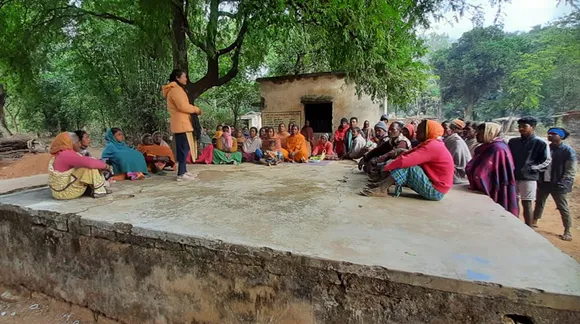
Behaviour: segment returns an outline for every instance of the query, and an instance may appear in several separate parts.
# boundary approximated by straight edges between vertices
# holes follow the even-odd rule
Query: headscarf
[[[108,159],[113,166],[114,173],[117,174],[132,172],[140,172],[146,174],[148,174],[147,166],[144,157],[142,153],[129,147],[124,141],[122,142],[117,141],[110,128],[106,131],[105,139],[107,143],[102,153],[101,158],[104,159]]]
[[[436,121],[432,120],[426,120],[426,124],[425,128],[426,139],[424,143],[440,138],[444,133],[444,129],[442,125]]]
[[[321,135],[320,136],[322,139],[323,137],[327,139],[328,141],[329,139],[329,134],[328,133],[324,133]]]
[[[73,145],[72,140],[70,136],[67,132],[63,132],[63,133],[58,134],[55,139],[52,143],[49,150],[50,154],[55,155],[60,152],[66,150],[73,150]]]
[[[559,128],[551,128],[548,130],[548,134],[552,133],[558,135],[563,139],[566,137],[566,134],[563,129]]]
[[[456,127],[460,129],[464,129],[465,127],[465,122],[459,119],[455,119],[450,122],[451,125],[455,125]]]
[[[111,144],[112,145],[119,149],[126,147],[126,143],[124,142],[119,142],[115,137],[113,133],[111,128],[108,128],[105,135],[105,139],[107,143],[107,145]]]
[[[222,137],[223,137],[226,148],[231,149],[233,144],[233,139],[231,133],[231,129],[229,128],[228,127],[227,131],[223,131]]]
[[[490,143],[496,138],[500,135],[502,127],[499,124],[491,122],[484,122],[485,125],[483,137],[483,142],[486,143]]]
[[[404,127],[409,133],[410,140],[414,139],[416,135],[415,136],[416,131],[415,130],[415,126],[412,124],[410,123],[404,126]]]
[[[379,121],[374,127],[375,129],[377,128],[382,129],[386,132],[388,131],[388,127],[386,125],[383,121]]]

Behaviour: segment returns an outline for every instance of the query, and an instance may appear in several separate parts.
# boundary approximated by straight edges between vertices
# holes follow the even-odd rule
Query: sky
[[[572,7],[568,5],[557,5],[557,0],[513,0],[508,4],[504,4],[502,7],[504,26],[505,32],[524,31],[528,31],[534,26],[547,23],[572,12]],[[459,22],[452,25],[443,21],[434,23],[428,32],[446,33],[453,39],[459,39],[463,33],[473,28],[473,25],[469,17],[462,17]],[[493,8],[489,5],[489,0],[475,0],[470,2],[476,4],[481,4],[484,10],[485,18],[485,26],[492,25],[497,11],[497,7]],[[453,14],[447,14],[448,19],[452,21]]]

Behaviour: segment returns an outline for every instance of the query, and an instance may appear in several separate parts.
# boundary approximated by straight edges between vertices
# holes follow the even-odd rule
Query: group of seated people
[[[49,179],[48,183],[54,198],[59,199],[73,199],[86,195],[98,198],[104,197],[112,191],[109,189],[111,182],[125,180],[143,180],[152,173],[162,174],[169,170],[173,170],[175,159],[172,151],[160,132],[143,135],[140,143],[135,150],[127,144],[122,130],[118,128],[109,128],[105,134],[106,145],[99,159],[92,156],[88,150],[91,140],[87,132],[80,130],[73,132],[64,132],[59,134],[52,143],[49,151],[53,156],[49,163]]]
[[[361,130],[357,125],[358,120],[354,117],[349,120],[343,118],[332,139],[328,134],[320,135],[318,141],[314,143],[314,132],[307,122],[301,130],[294,123],[288,124],[289,133],[284,124],[280,124],[277,132],[271,127],[243,129],[233,133],[229,126],[218,126],[214,138],[210,139],[205,128],[199,141],[202,151],[197,163],[230,164],[256,162],[271,166],[284,162],[306,162],[314,158],[358,160],[358,168],[368,174],[368,182],[360,194],[365,196],[382,197],[389,195],[389,188],[394,187],[394,196],[400,195],[403,187],[408,187],[426,199],[439,201],[448,193],[454,184],[469,183],[471,189],[485,193],[515,216],[519,216],[518,192],[521,196],[526,223],[531,226],[538,220],[548,195],[552,194],[556,199],[564,219],[570,219],[565,195],[571,191],[576,165],[576,154],[570,147],[561,143],[569,134],[561,128],[550,128],[549,138],[557,142],[553,147],[534,137],[535,120],[531,118],[518,120],[521,138],[510,140],[509,146],[501,136],[501,125],[490,122],[482,123],[468,122],[458,119],[441,123],[430,119],[406,124],[397,121],[389,123],[385,116],[371,129],[367,120]],[[55,199],[74,199],[86,194],[96,198],[103,197],[110,193],[109,185],[112,181],[144,179],[151,174],[161,174],[174,169],[176,162],[172,151],[160,132],[143,135],[136,150],[128,146],[120,128],[111,128],[106,131],[105,138],[107,143],[100,159],[91,156],[87,149],[91,140],[85,131],[59,133],[49,149],[53,157],[49,163],[49,185]],[[541,200],[536,203],[536,212],[532,217],[531,202],[536,198],[536,182],[542,183]],[[557,150],[558,154],[552,163],[549,150]],[[566,225],[567,232],[562,236],[571,240],[570,225]],[[544,184],[558,182],[558,186],[549,187]]]

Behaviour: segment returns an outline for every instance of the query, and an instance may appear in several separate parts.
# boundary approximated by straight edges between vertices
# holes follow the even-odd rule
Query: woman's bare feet
[[[571,233],[567,232],[564,233],[564,234],[560,236],[561,239],[565,241],[572,241],[572,237]]]

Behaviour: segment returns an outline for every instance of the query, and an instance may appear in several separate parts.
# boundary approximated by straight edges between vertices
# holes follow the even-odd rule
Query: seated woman
[[[286,144],[286,148],[288,152],[288,156],[286,158],[287,161],[294,162],[298,162],[302,163],[307,162],[308,158],[308,149],[305,137],[300,133],[297,125],[293,124],[290,129],[290,136],[287,137]]]
[[[263,157],[260,160],[261,163],[269,166],[276,165],[282,162],[283,162],[283,158],[284,158],[282,153],[276,150],[276,142],[274,141],[268,141],[270,146],[268,150],[264,151]]]
[[[246,138],[243,134],[242,130],[237,130],[235,134],[235,137],[237,142],[238,148],[238,152],[243,152],[243,146],[246,140]]]
[[[137,150],[143,154],[149,171],[155,174],[161,175],[165,174],[164,168],[169,167],[174,167],[175,163],[175,159],[172,150],[167,146],[157,145],[154,143],[152,135],[148,134],[144,134],[141,139],[141,143],[137,146]]]
[[[236,139],[232,137],[229,126],[223,126],[223,132],[221,137],[217,138],[216,146],[213,152],[213,164],[237,164],[241,163],[242,159],[242,153],[238,151],[238,147]]]
[[[439,139],[444,133],[443,127],[435,121],[427,120],[419,124],[417,132],[417,138],[420,142],[419,146],[400,155],[393,161],[385,166],[384,170],[390,172],[390,175],[382,182],[378,188],[361,190],[360,194],[366,196],[384,197],[388,195],[388,191],[391,186],[396,185],[395,196],[401,195],[403,185],[413,190],[427,200],[440,201],[453,185],[454,165],[453,158],[446,148],[444,143]]]
[[[105,139],[107,143],[105,148],[102,153],[102,159],[104,159],[113,166],[114,178],[116,180],[122,180],[126,179],[137,180],[143,180],[148,173],[147,165],[144,157],[142,153],[129,147],[125,142],[125,138],[121,129],[117,128],[111,128],[106,131]]]
[[[419,143],[416,138],[416,134],[415,136],[416,130],[415,125],[414,125],[410,123],[406,125],[405,126],[402,130],[403,135],[411,142],[411,146],[412,148],[416,147]]]
[[[48,184],[55,199],[65,200],[78,198],[87,193],[94,198],[100,198],[110,193],[106,187],[107,183],[101,172],[109,167],[102,161],[89,157],[83,156],[76,151],[80,150],[80,141],[75,133],[65,133],[58,134],[50,148],[50,152],[53,156],[49,163],[48,169],[49,173]]]
[[[333,150],[333,145],[329,140],[329,135],[327,134],[322,134],[319,140],[312,153],[312,156],[318,156],[323,154],[324,152],[324,159],[331,160],[333,160],[337,158],[337,157]]]
[[[470,185],[470,189],[482,192],[488,195],[492,200],[501,205],[509,212],[518,217],[519,211],[516,180],[514,174],[514,162],[509,148],[500,136],[501,130],[501,125],[495,123],[487,122],[477,126],[477,141],[482,144],[475,149],[475,155],[471,161],[466,165],[466,172]]]
[[[273,142],[275,146],[275,151],[281,153],[282,155],[285,160],[288,156],[288,151],[283,148],[282,147],[282,140],[272,127],[267,127],[266,132],[266,140],[262,140],[262,150],[260,151],[264,152],[270,149],[271,145],[269,145]],[[284,124],[280,124],[284,127],[285,127]]]
[[[256,127],[251,127],[249,133],[249,138],[244,141],[243,148],[243,162],[251,162],[260,160],[262,157],[261,146],[262,148],[262,139],[258,135],[258,131]]]
[[[91,142],[90,136],[89,135],[86,131],[82,130],[78,130],[74,132],[77,136],[79,138],[80,144],[80,150],[77,152],[83,156],[91,157],[91,155],[88,151],[88,148]]]

